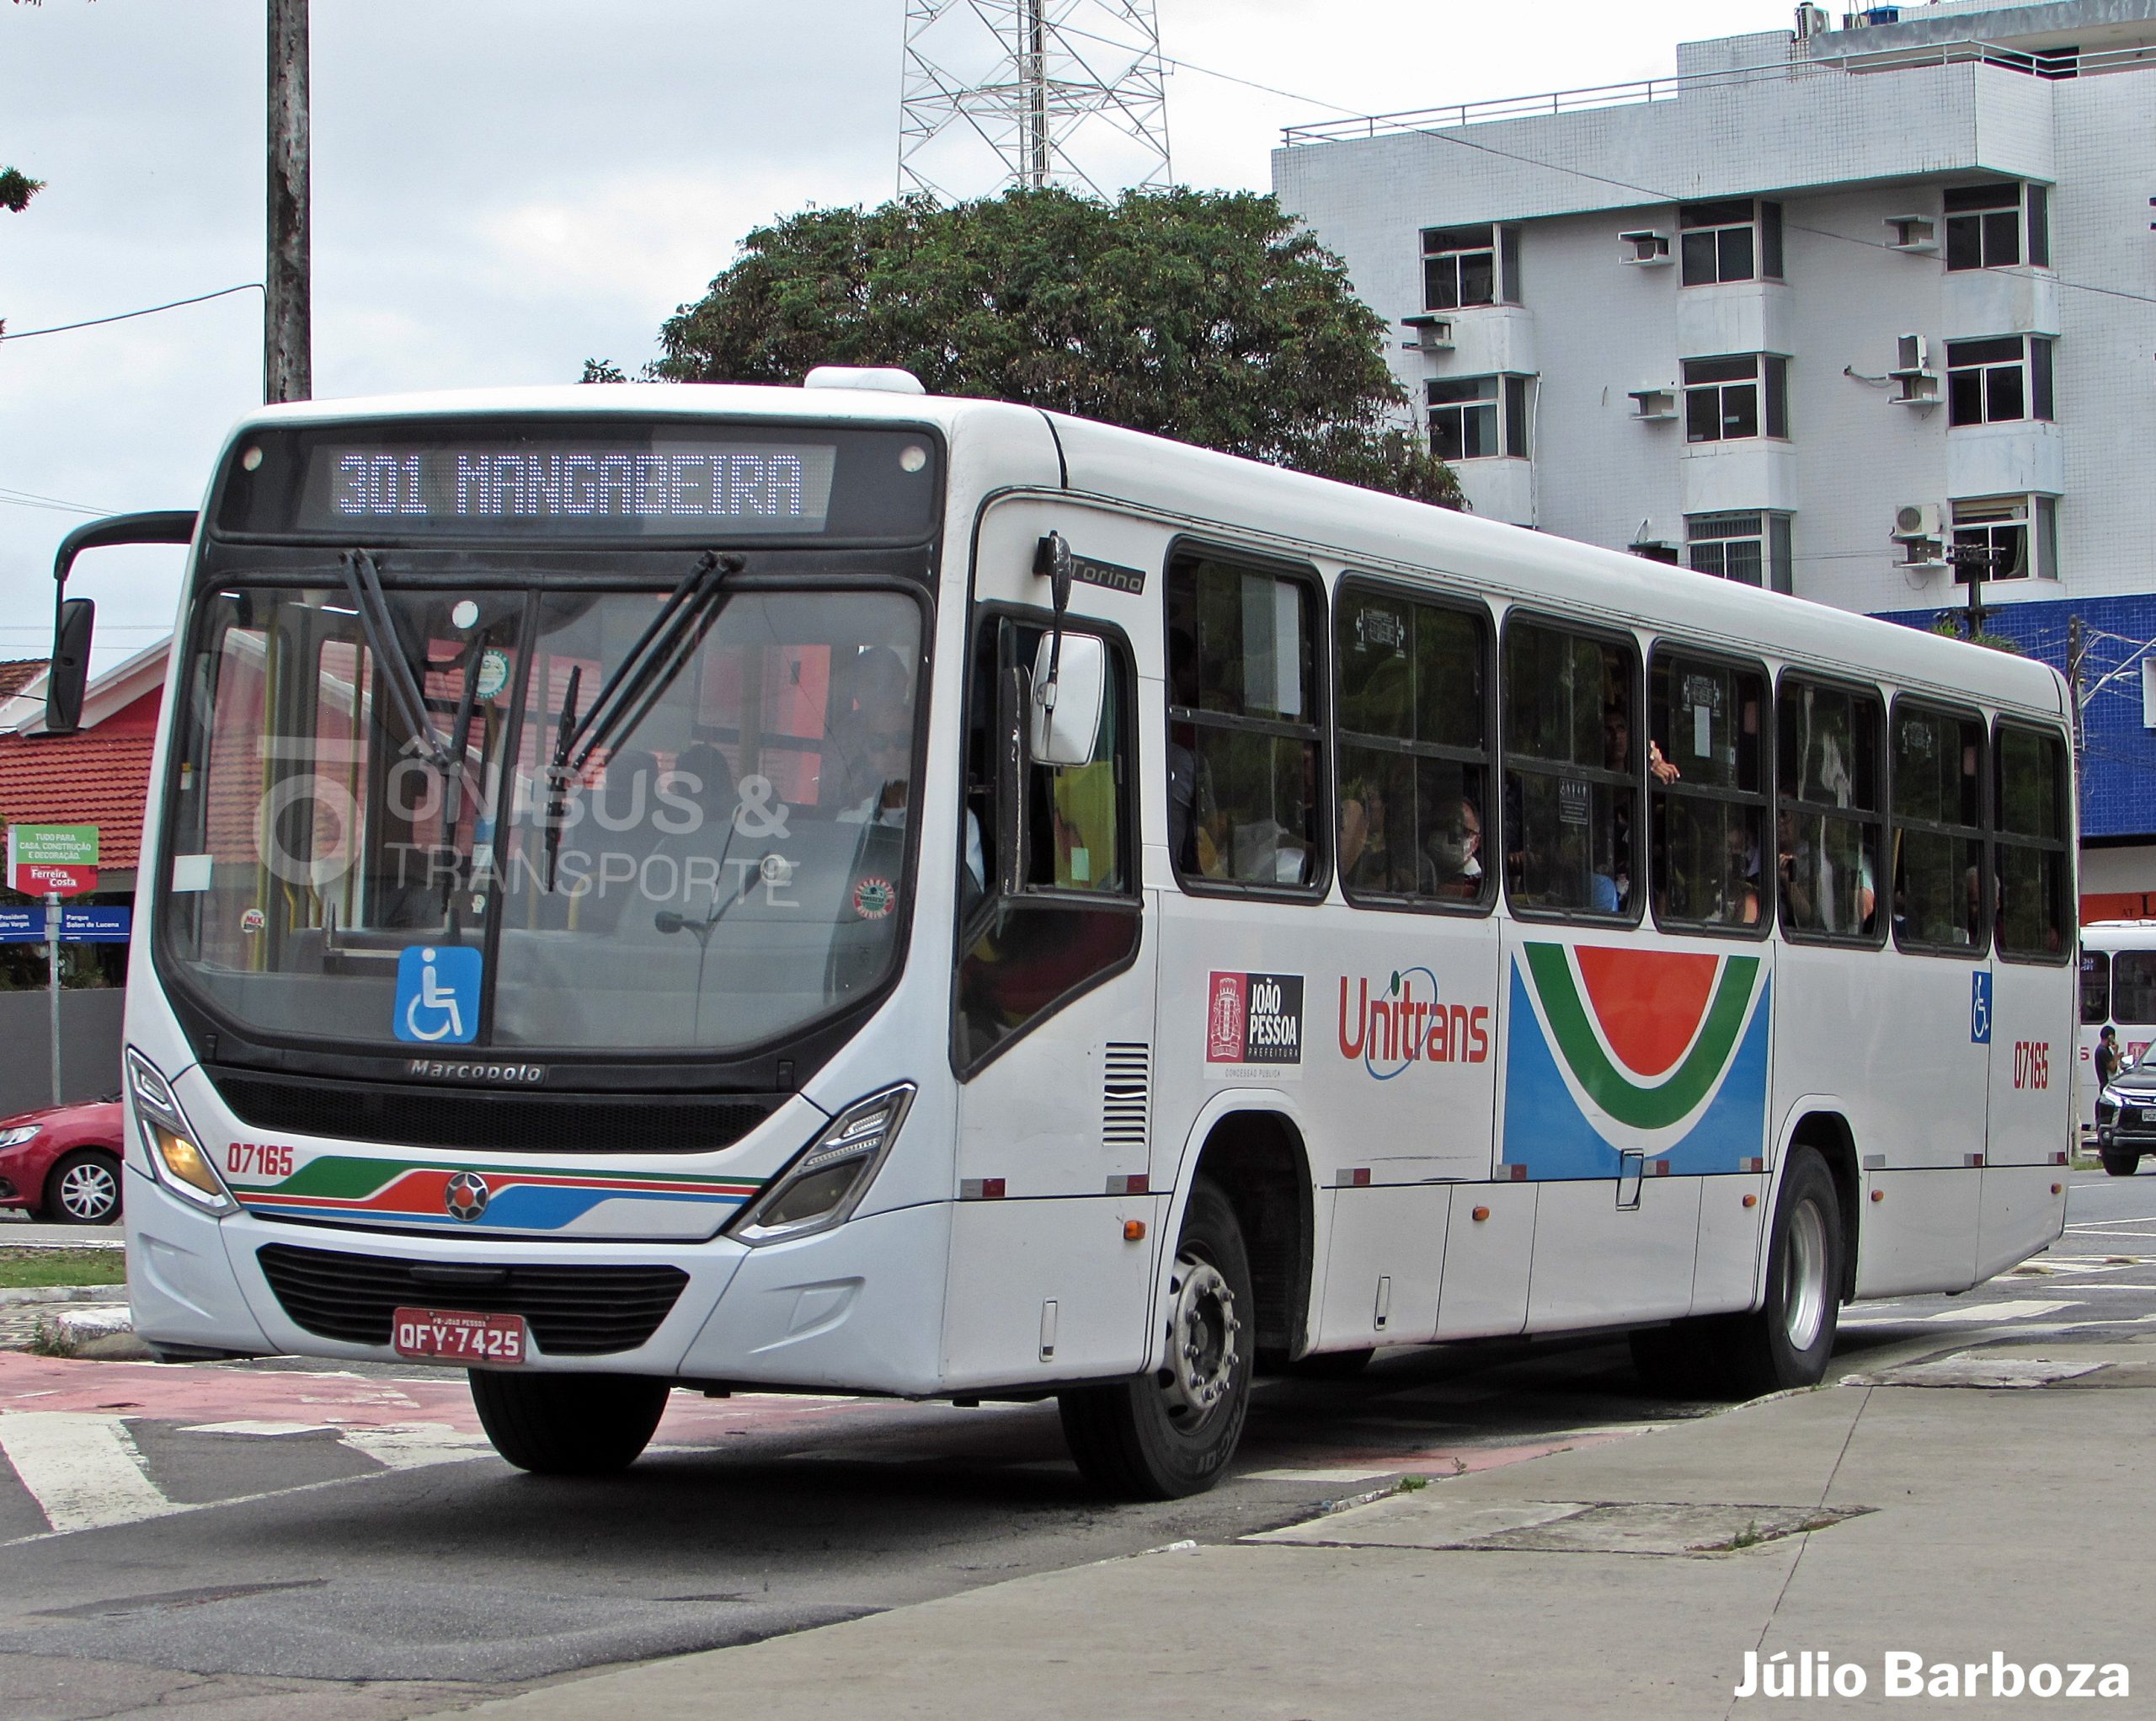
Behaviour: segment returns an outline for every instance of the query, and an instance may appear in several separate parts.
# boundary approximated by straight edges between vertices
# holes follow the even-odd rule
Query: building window
[[[1777,202],[1742,199],[1680,206],[1682,281],[1687,286],[1766,279],[1781,280],[1783,274],[1781,208]]]
[[[1789,594],[1793,590],[1790,515],[1764,511],[1726,513],[1686,516],[1685,564],[1694,570],[1745,585]]]
[[[1519,302],[1518,229],[1484,224],[1423,230],[1422,239],[1426,309],[1438,310]]]
[[[1427,385],[1431,443],[1438,457],[1449,462],[1504,456],[1524,458],[1529,455],[1528,377],[1518,375],[1433,380]]]
[[[1748,438],[1762,435],[1787,438],[1786,382],[1788,360],[1778,355],[1746,355],[1684,361],[1686,440],[1690,443]]]
[[[2021,420],[2025,418],[2049,421],[2054,417],[2052,340],[2046,336],[2011,336],[1947,342],[1949,424],[1953,426]]]
[[[1952,504],[1951,553],[1956,583],[1966,584],[1975,572],[1986,580],[2057,579],[2056,539],[2056,499],[2048,496],[1977,498]]]
[[[2049,266],[2047,189],[2039,185],[2003,183],[1979,186],[1947,189],[1944,195],[1946,268],[1951,271],[2010,266],[2024,261],[2023,236],[2025,226],[2027,261],[2038,267]]]

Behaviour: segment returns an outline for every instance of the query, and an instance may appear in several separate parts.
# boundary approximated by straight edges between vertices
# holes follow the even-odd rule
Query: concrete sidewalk
[[[1863,1670],[1865,1696],[1812,1701],[1806,1713],[1856,1713],[1895,1703],[1883,1691],[1886,1652],[1914,1652],[1923,1665],[1984,1663],[1980,1685],[1956,1671],[1957,1693],[1997,1710],[1988,1676],[1994,1651],[2020,1666],[2124,1664],[2131,1692],[2095,1713],[2155,1714],[2156,1463],[2151,1462],[2156,1337],[2037,1339],[1875,1372],[1607,1444],[1449,1479],[1230,1546],[1185,1547],[1010,1583],[792,1636],[568,1681],[472,1712],[511,1721],[579,1721],[610,1713],[664,1721],[754,1713],[762,1721],[1000,1716],[1368,1721],[1371,1717],[1727,1716],[1746,1671],[1746,1654],[1821,1652]],[[1957,1710],[1935,1696],[1919,1713]]]

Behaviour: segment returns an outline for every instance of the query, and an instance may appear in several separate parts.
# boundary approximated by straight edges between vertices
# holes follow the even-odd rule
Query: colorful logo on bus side
[[[504,1231],[531,1233],[615,1233],[620,1222],[603,1211],[612,1203],[662,1203],[706,1210],[701,1227],[706,1236],[762,1188],[758,1180],[698,1175],[612,1171],[598,1176],[491,1164],[483,1172],[484,1194],[475,1197],[460,1179],[478,1180],[467,1165],[401,1163],[325,1153],[310,1158],[278,1183],[256,1187],[232,1183],[232,1195],[245,1210],[261,1217],[363,1226],[375,1222],[436,1230]]]
[[[1503,1159],[1533,1181],[1611,1178],[1619,1174],[1620,1150],[1666,1162],[1669,1175],[1693,1175],[1750,1170],[1764,1151],[1771,983],[1759,956],[1529,943],[1513,959],[1507,1033]]]

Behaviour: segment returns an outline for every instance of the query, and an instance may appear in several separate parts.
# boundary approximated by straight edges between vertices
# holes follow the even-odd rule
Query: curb
[[[122,1285],[38,1286],[0,1289],[0,1306],[51,1303],[110,1303],[115,1292],[124,1295],[126,1286]]]

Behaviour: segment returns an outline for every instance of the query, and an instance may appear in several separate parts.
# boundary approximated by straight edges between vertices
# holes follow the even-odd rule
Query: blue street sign
[[[451,1044],[471,1042],[476,1035],[483,958],[477,948],[450,947],[406,947],[400,954],[392,1026],[396,1037],[408,1042]]]
[[[131,925],[131,909],[125,907],[63,908],[61,933],[61,943],[125,943],[129,939]],[[45,939],[45,911],[42,906],[29,908],[0,908],[0,943],[44,943]]]
[[[61,942],[105,943],[127,941],[131,929],[131,909],[125,907],[88,907],[82,908],[62,908]]]

